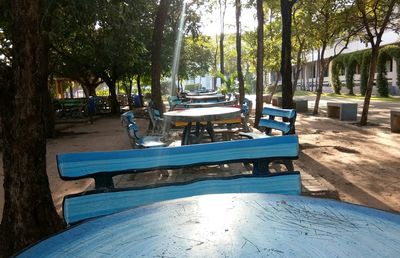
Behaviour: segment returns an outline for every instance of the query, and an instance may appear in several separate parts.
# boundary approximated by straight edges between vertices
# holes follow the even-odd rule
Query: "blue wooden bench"
[[[75,223],[90,218],[113,213],[138,206],[148,204],[159,201],[202,194],[233,193],[263,193],[300,194],[301,189],[299,172],[269,173],[268,166],[270,162],[279,159],[297,159],[299,151],[298,139],[296,135],[289,135],[276,137],[233,141],[181,146],[168,148],[155,148],[106,152],[90,152],[61,154],[57,155],[57,164],[61,178],[65,180],[73,180],[85,178],[95,178],[95,189],[87,192],[65,196],[63,204],[63,210],[64,218],[67,224]],[[253,175],[243,175],[225,178],[210,178],[183,183],[178,183],[153,187],[129,188],[120,189],[114,187],[113,176],[130,173],[140,173],[160,169],[173,169],[197,166],[231,163],[244,162],[253,163]]]
[[[272,135],[273,130],[281,131],[282,135],[286,135],[290,134],[294,126],[297,114],[295,109],[285,109],[268,107],[264,107],[262,112],[263,116],[260,120],[259,127],[265,127],[265,134],[255,133],[257,132],[244,132],[239,134],[242,136],[251,139],[260,138],[264,138]],[[282,121],[277,120],[278,118]]]
[[[163,147],[167,146],[167,144],[161,141],[161,136],[143,136],[143,137],[139,135],[139,129],[134,119],[134,114],[130,111],[128,111],[121,115],[121,123],[127,134],[129,140],[131,144],[132,148],[146,148]]]
[[[251,139],[264,138],[271,137],[274,129],[282,133],[282,135],[286,135],[290,134],[294,126],[297,114],[295,109],[285,109],[269,107],[264,107],[262,112],[263,116],[260,120],[259,127],[264,127],[265,129],[264,133],[256,132],[255,131],[251,132],[243,132],[239,133],[240,136]],[[293,164],[291,160],[283,159],[285,160],[280,161],[285,165],[288,170],[293,170],[294,168]]]

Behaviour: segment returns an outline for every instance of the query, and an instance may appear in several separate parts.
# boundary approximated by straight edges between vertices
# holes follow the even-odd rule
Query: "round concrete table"
[[[214,102],[223,101],[225,100],[225,96],[221,94],[214,94],[212,95],[204,95],[186,96],[187,100],[188,99],[192,102],[194,103],[199,102]]]
[[[229,106],[233,107],[233,106],[237,105],[237,100],[232,100],[230,101],[210,102],[188,103],[184,103],[185,108],[197,108],[214,107],[220,107]]]
[[[186,96],[196,96],[211,95],[215,95],[219,93],[216,92],[190,92],[186,93]]]
[[[161,202],[88,221],[41,242],[20,254],[19,257],[194,257],[400,257],[400,215],[327,199],[267,194],[218,194],[216,195],[206,195]]]
[[[164,117],[166,121],[175,122],[187,122],[183,132],[181,145],[185,145],[200,142],[202,134],[201,122],[206,122],[206,129],[210,136],[212,141],[214,141],[214,135],[212,121],[215,121],[229,119],[240,117],[241,112],[239,108],[229,107],[211,107],[207,108],[192,108],[181,110],[177,110],[164,113]],[[194,121],[196,124],[196,128],[194,134],[191,133],[192,124]]]

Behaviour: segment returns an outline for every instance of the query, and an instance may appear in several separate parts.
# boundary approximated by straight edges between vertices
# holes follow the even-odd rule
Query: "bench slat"
[[[293,109],[282,109],[278,108],[264,107],[263,110],[262,114],[265,115],[275,116],[280,117],[284,117],[290,119],[294,118],[296,115],[296,111]]]
[[[260,127],[267,127],[271,129],[274,129],[279,130],[283,132],[283,134],[285,134],[289,133],[291,129],[291,125],[290,122],[285,122],[273,120],[265,118],[261,118],[259,124]]]
[[[199,195],[210,194],[233,193],[269,193],[295,195],[299,195],[301,191],[300,175],[299,172],[287,172],[283,173],[278,173],[267,176],[260,176],[246,175],[224,178],[209,178],[194,182],[178,183],[149,188],[133,188],[121,191],[105,192],[100,193],[95,191],[88,192],[83,194],[71,195],[65,197],[63,205],[64,219],[68,224],[75,223],[86,219],[118,212],[128,209],[157,202]]]
[[[90,177],[97,173],[106,172],[118,172],[125,171],[131,173],[137,171],[146,171],[158,169],[175,168],[205,164],[213,164],[247,161],[272,158],[297,158],[299,152],[298,139],[297,135],[286,135],[284,136],[246,140],[242,140],[181,146],[170,148],[157,148],[134,150],[125,150],[106,152],[90,152],[59,154],[57,157],[58,170],[62,179],[69,180]]]

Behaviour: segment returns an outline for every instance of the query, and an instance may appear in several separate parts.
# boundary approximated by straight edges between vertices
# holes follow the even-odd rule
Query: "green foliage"
[[[332,61],[332,86],[336,94],[340,94],[341,88],[342,87],[341,83],[340,78],[339,79],[341,69],[343,69],[343,66],[341,62],[337,58]]]
[[[50,36],[53,46],[57,49],[54,62],[56,72],[65,76],[75,78],[98,76],[107,82],[111,81],[115,83],[122,78],[139,72],[134,69],[145,67],[143,60],[148,53],[147,44],[150,40],[153,18],[147,14],[153,10],[155,3],[144,1],[135,1],[131,0],[123,1],[106,1],[98,0],[89,2],[73,0],[55,1],[56,6],[52,22],[52,29]]]
[[[100,90],[96,90],[96,95],[99,96],[109,96],[109,90],[102,89]]]
[[[221,85],[223,86],[219,87],[218,92],[219,92],[224,95],[228,94],[229,90],[228,92],[228,89],[226,85]]]
[[[386,65],[386,61],[391,59],[392,58],[396,59],[397,68],[399,68],[400,54],[400,47],[394,45],[390,45],[390,46],[383,47],[379,52],[377,63],[377,85],[379,94],[383,97],[387,97],[389,93],[388,90],[388,82],[386,77],[387,73]],[[400,76],[398,71],[397,76],[397,85],[400,90],[400,80],[399,82]]]
[[[201,85],[202,84],[196,83],[198,84],[188,84],[184,85],[185,90],[190,91],[192,91],[200,89]]]
[[[234,88],[235,81],[237,77],[237,72],[232,73],[230,76],[226,76],[220,72],[218,71],[216,74],[217,77],[221,79],[222,84],[225,85],[228,93],[232,93],[236,90]]]
[[[249,94],[248,95],[252,94],[252,86],[245,83],[244,88],[244,89],[245,94]]]
[[[252,73],[248,72],[247,71],[244,77],[245,88],[245,92],[247,93],[246,89],[250,90],[249,91],[249,94],[251,94],[255,92],[256,81]]]
[[[354,78],[355,70],[357,63],[357,62],[353,57],[353,55],[350,55],[346,63],[346,86],[349,90],[349,94],[354,95],[354,90],[353,92],[354,84]]]
[[[193,78],[197,76],[203,76],[209,72],[212,65],[212,61],[213,59],[211,49],[211,39],[208,35],[195,38],[189,37],[184,38],[183,47],[181,53],[180,61],[179,66],[179,77],[183,79]]]
[[[341,69],[346,69],[346,86],[349,90],[349,94],[354,94],[353,92],[354,82],[353,77],[354,79],[355,69],[357,64],[360,65],[360,90],[362,95],[364,96],[366,91],[368,80],[370,59],[371,57],[371,53],[369,49],[364,50],[346,54],[342,54],[334,59],[332,66],[332,85],[334,90],[336,94],[340,94],[334,89],[339,82],[339,78]]]
[[[386,77],[387,73],[386,62],[390,57],[385,50],[386,49],[381,49],[379,52],[377,63],[377,88],[378,92],[381,97],[388,97],[389,93],[388,88],[388,81]]]
[[[160,82],[161,90],[162,95],[171,95],[172,85],[171,86],[171,81],[169,80],[165,81]]]
[[[360,75],[360,91],[362,96],[365,96],[367,88],[368,80],[369,68],[371,56],[371,51],[369,50],[367,50],[363,52],[362,59]]]

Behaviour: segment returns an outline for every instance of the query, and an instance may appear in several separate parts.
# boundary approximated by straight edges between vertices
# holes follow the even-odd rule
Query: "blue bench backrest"
[[[130,111],[128,111],[124,113],[121,116],[121,123],[124,127],[128,127],[130,125],[128,124],[134,123],[134,114]]]
[[[252,105],[252,101],[246,98],[245,97],[243,102],[242,109],[242,113],[245,115],[249,115],[251,111]]]
[[[102,173],[108,173],[125,171],[130,173],[138,171],[148,171],[158,169],[169,169],[206,164],[218,164],[222,162],[231,162],[251,161],[263,159],[297,158],[299,153],[298,138],[295,134],[285,136],[246,140],[242,140],[191,145],[180,146],[171,148],[158,148],[134,150],[124,150],[108,152],[93,152],[71,153],[61,154],[57,155],[57,160],[58,168],[61,178],[67,180],[94,177],[95,174]]]
[[[105,152],[70,153],[57,155],[57,163],[61,178],[65,180],[72,180],[91,177],[95,179],[95,190],[65,197],[63,206],[64,218],[68,224],[77,222],[89,218],[113,213],[126,209],[159,201],[202,194],[231,193],[237,192],[250,193],[266,193],[299,194],[301,189],[300,182],[300,176],[298,172],[270,174],[268,170],[268,163],[273,160],[290,159],[297,159],[299,152],[298,137],[294,135],[245,140],[191,145],[167,148],[140,149]],[[181,183],[159,187],[132,188],[119,190],[115,189],[113,183],[113,176],[129,173],[139,173],[159,169],[166,169],[183,168],[193,166],[232,163],[234,162],[244,162],[253,163],[253,174],[226,178],[210,178],[206,180],[187,183]]]
[[[63,209],[64,219],[67,224],[76,223],[83,220],[104,215],[112,214],[118,212],[128,209],[157,202],[205,194],[238,193],[267,193],[297,195],[301,194],[301,182],[299,172],[288,172],[261,176],[246,175],[223,178],[210,178],[193,182],[178,183],[153,187],[134,188],[115,191],[98,192],[94,191],[86,193],[66,196],[63,203]]]
[[[272,129],[278,130],[282,132],[283,135],[289,134],[294,126],[294,125],[296,118],[296,110],[294,109],[282,109],[278,108],[264,107],[263,110],[262,114],[267,117],[260,118],[259,126],[264,127],[266,127],[266,134],[269,135],[272,133]],[[279,117],[282,121],[277,121],[276,118]]]

